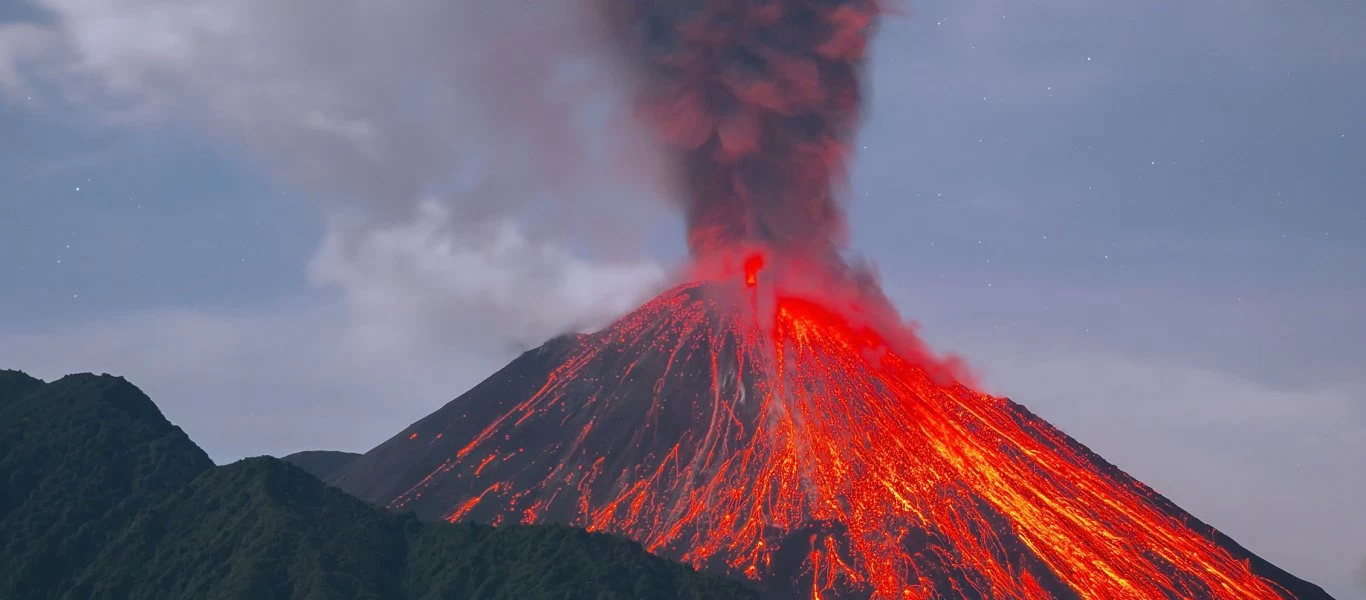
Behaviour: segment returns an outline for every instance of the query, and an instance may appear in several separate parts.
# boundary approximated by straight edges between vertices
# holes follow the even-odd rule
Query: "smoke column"
[[[848,144],[858,124],[863,60],[879,7],[871,0],[610,0],[610,14],[642,83],[640,108],[667,146],[678,153],[685,188],[689,243],[694,256],[738,245],[760,244],[781,253],[830,254],[843,244],[845,225],[836,191],[843,178]]]

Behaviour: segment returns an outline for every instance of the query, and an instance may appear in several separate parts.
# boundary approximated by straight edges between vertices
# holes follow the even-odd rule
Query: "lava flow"
[[[898,352],[899,340],[824,300],[787,295],[760,271],[761,259],[749,259],[742,274],[681,286],[654,300],[608,329],[574,341],[535,393],[492,406],[462,405],[462,421],[484,422],[452,455],[390,506],[444,502],[448,521],[561,522],[628,536],[657,553],[757,582],[774,597],[847,598],[1279,598],[1289,595],[1162,506],[1165,501],[1005,399],[990,397],[934,374],[941,368]]]
[[[865,272],[840,260],[844,228],[836,193],[860,106],[862,62],[878,9],[871,0],[603,0],[635,64],[646,118],[679,157],[695,270],[687,280],[599,333],[556,340],[521,357],[488,380],[346,468],[332,483],[360,496],[430,517],[498,523],[564,523],[627,536],[656,553],[753,582],[771,598],[1141,598],[1282,598],[1296,580],[1247,553],[1016,404],[972,390],[951,362],[938,361],[914,338]]]

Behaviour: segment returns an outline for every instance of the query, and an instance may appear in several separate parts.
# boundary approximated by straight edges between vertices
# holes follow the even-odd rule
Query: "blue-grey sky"
[[[583,3],[518,0],[416,0],[386,10],[364,1],[21,0],[0,3],[0,364],[48,377],[89,369],[128,375],[219,461],[312,448],[364,450],[468,388],[516,353],[561,330],[591,326],[629,308],[667,277],[684,252],[680,221],[669,209],[674,190],[658,153],[626,116],[627,93]],[[891,295],[935,346],[967,357],[990,391],[1017,399],[1251,549],[1347,599],[1366,596],[1366,204],[1366,3],[1350,0],[1208,0],[1198,3],[922,0],[885,22],[874,54],[868,119],[859,143],[849,203],[855,248],[876,264]]]

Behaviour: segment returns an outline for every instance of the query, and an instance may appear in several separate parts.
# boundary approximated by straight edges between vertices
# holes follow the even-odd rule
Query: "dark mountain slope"
[[[406,542],[396,519],[321,483],[298,468],[277,459],[265,457],[245,460],[210,470],[142,515],[112,542],[74,588],[73,598],[287,598],[310,599],[349,598],[397,598],[403,596],[402,576]]]
[[[124,379],[105,375],[71,375],[49,384],[24,383],[28,391],[0,407],[0,530],[6,533],[0,541],[0,598],[46,597],[48,591],[61,589],[112,537],[142,511],[214,466],[211,461],[179,428],[166,421],[152,401]]]
[[[538,599],[617,598],[704,599],[754,598],[754,593],[731,581],[701,575],[685,566],[654,557],[629,540],[550,526],[500,528],[421,524],[412,515],[397,516],[352,497],[282,460],[262,456],[218,468],[176,427],[168,423],[147,397],[120,377],[75,375],[47,385],[6,371],[0,378],[0,476],[5,484],[0,553],[0,598],[15,600],[60,598],[219,599]]]
[[[44,382],[19,371],[0,369],[0,409],[40,386]]]
[[[258,457],[211,470],[143,516],[110,545],[69,596],[77,598],[290,598],[303,600],[421,598],[476,598],[499,599],[548,598],[745,598],[736,585],[706,578],[683,566],[650,556],[632,541],[560,527],[495,527],[420,524],[413,516],[395,516],[323,484],[296,467],[276,458]]]
[[[321,451],[302,451],[282,457],[283,460],[300,468],[320,479],[326,480],[361,454],[348,452],[319,450]]]
[[[408,572],[411,598],[492,598],[521,599],[602,598],[663,600],[753,598],[758,596],[732,581],[701,575],[686,567],[648,554],[636,543],[619,537],[555,525],[489,527],[472,523],[418,527],[413,516],[408,518],[417,534],[411,538]]]
[[[535,349],[527,351],[454,401],[399,432],[382,444],[354,459],[325,480],[360,498],[384,505],[443,464],[451,453],[469,440],[503,405],[528,397],[544,384],[547,374],[561,362],[566,354],[577,348],[583,336],[560,336]],[[419,509],[418,515],[430,519],[430,514]],[[435,505],[444,502],[444,498],[434,498]],[[436,435],[442,432],[447,432],[440,439]]]

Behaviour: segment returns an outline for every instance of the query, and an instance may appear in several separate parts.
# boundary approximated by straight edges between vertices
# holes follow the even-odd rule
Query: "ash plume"
[[[690,248],[694,255],[739,244],[762,244],[778,251],[829,254],[843,245],[845,222],[838,197],[849,143],[858,123],[862,96],[863,61],[879,10],[872,0],[610,0],[609,11],[625,54],[632,56],[641,81],[639,109],[667,146],[677,153],[683,182]]]

